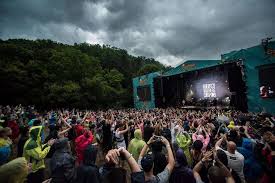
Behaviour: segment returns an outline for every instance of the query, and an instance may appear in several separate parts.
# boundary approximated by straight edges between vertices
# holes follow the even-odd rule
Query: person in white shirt
[[[219,149],[224,151],[226,153],[228,160],[228,167],[234,170],[238,175],[243,183],[245,183],[245,179],[243,171],[244,165],[244,156],[237,151],[236,148],[237,148],[235,143],[232,141],[228,141],[226,140],[226,136],[224,135],[221,139],[217,141],[215,145],[215,149],[217,150]],[[223,141],[224,139],[227,143],[227,150],[223,150],[221,147],[220,149],[221,144]]]
[[[119,124],[119,126],[115,132],[115,136],[117,144],[117,148],[122,148],[120,147],[126,148],[126,142],[125,144],[124,134],[127,133],[129,128],[128,127],[128,123],[126,123],[126,129],[123,130],[124,126],[123,124]]]

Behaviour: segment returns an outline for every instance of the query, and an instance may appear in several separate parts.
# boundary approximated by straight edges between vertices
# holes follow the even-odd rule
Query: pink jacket
[[[210,138],[208,134],[207,134],[205,139],[203,135],[198,135],[195,133],[194,132],[192,136],[193,142],[197,140],[200,140],[203,144],[202,152],[203,151],[205,151],[210,141]]]

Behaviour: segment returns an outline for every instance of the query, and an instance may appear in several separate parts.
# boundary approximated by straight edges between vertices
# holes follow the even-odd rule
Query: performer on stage
[[[182,106],[185,106],[186,101],[183,99],[182,102]]]

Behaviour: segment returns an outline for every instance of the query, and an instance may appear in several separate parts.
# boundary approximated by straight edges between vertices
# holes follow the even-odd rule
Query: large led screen
[[[210,83],[206,84],[203,84],[203,90],[204,98],[215,98],[217,96],[216,93],[215,83]]]

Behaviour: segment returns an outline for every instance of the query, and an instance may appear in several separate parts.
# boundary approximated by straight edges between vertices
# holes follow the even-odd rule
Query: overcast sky
[[[164,64],[174,66],[188,59],[219,59],[221,54],[237,49],[253,46],[260,43],[261,39],[268,36],[275,37],[275,0],[0,0],[0,39],[14,38],[41,39],[50,39],[64,43],[70,44],[83,42],[105,44],[125,49],[131,54],[152,57]]]

